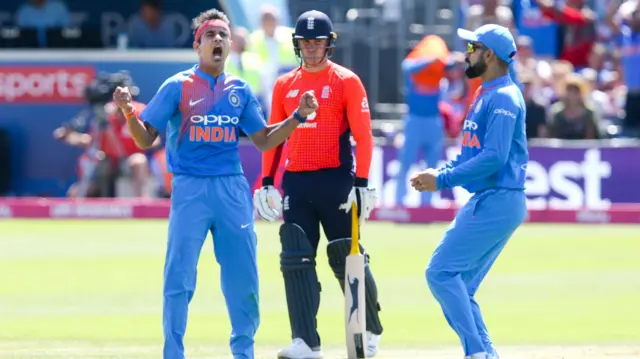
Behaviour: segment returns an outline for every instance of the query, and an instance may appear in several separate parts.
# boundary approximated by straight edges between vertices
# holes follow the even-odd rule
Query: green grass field
[[[13,220],[0,222],[0,358],[31,359],[103,358],[146,359],[161,357],[162,330],[161,326],[162,276],[166,236],[166,221],[132,221]],[[510,355],[519,358],[640,358],[640,230],[639,226],[587,225],[527,225],[518,230],[479,290],[477,297],[494,340],[505,359]],[[377,279],[385,329],[379,358],[462,358],[458,340],[446,323],[425,282],[424,268],[445,227],[441,225],[403,225],[367,223],[363,230],[363,242],[371,256],[371,264]],[[219,289],[219,270],[208,238],[200,260],[198,286],[191,308],[186,341],[189,358],[231,358],[227,347],[229,327],[225,305]],[[258,223],[262,322],[257,339],[257,358],[275,358],[276,349],[290,343],[286,305],[279,265],[278,224]],[[343,301],[340,289],[328,266],[324,250],[319,250],[319,273],[323,287],[319,324],[327,359],[344,357]]]

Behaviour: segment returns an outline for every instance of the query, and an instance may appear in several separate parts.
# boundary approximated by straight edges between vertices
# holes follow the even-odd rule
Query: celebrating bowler
[[[167,132],[167,160],[173,179],[164,280],[163,322],[165,339],[163,355],[165,359],[185,359],[183,340],[187,326],[188,306],[195,292],[198,260],[207,233],[211,232],[213,239],[213,249],[221,269],[221,284],[231,323],[230,346],[234,359],[254,359],[254,336],[259,325],[258,273],[256,262],[256,238],[250,189],[242,170],[238,149],[238,129],[243,130],[261,151],[266,151],[283,142],[300,122],[293,116],[275,125],[267,126],[257,101],[246,82],[224,72],[225,60],[229,52],[230,35],[229,22],[224,13],[214,9],[202,13],[193,20],[194,38],[193,47],[199,58],[199,64],[166,80],[145,109],[139,115],[134,108],[127,88],[118,88],[114,94],[114,99],[125,114],[129,128],[137,144],[144,149],[150,146],[162,130]],[[305,93],[300,96],[297,112],[303,118],[316,110],[317,102],[312,94]]]

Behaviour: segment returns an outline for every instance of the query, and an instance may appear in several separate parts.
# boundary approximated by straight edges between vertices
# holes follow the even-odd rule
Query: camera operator
[[[150,177],[149,164],[144,150],[139,149],[133,140],[126,124],[126,120],[115,104],[111,100],[111,92],[118,86],[126,86],[132,89],[132,93],[138,94],[138,90],[133,84],[127,73],[122,72],[114,74],[102,74],[85,90],[85,96],[90,106],[90,110],[85,111],[69,124],[65,124],[54,131],[53,137],[70,145],[86,149],[78,160],[78,173],[79,181],[70,187],[68,197],[116,197],[116,181],[122,176],[131,177],[134,197],[145,197],[145,188]],[[139,102],[134,102],[137,111],[142,111],[146,105]],[[160,138],[153,145],[157,148],[160,144]],[[88,128],[86,132],[82,131],[83,126]],[[87,116],[88,111],[91,115]]]

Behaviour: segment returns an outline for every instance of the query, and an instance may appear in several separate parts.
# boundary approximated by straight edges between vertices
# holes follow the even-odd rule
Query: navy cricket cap
[[[316,10],[313,10],[302,13],[297,19],[294,33],[294,39],[329,39],[336,36],[334,35],[332,22],[328,16],[324,13]]]
[[[510,64],[517,50],[514,38],[507,28],[496,24],[488,24],[480,27],[475,32],[463,29],[458,29],[457,33],[460,38],[469,42],[480,42],[495,53],[497,57]]]

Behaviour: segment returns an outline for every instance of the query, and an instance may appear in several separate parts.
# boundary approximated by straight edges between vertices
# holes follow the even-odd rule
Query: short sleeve
[[[154,127],[159,132],[164,132],[166,125],[169,120],[175,113],[179,107],[181,92],[181,81],[176,77],[172,77],[165,81],[151,100],[140,114],[140,119]]]
[[[286,113],[282,99],[283,99],[283,81],[280,79],[278,79],[275,84],[273,90],[272,96],[271,111],[269,119],[269,124],[274,124],[279,123],[287,119]]]
[[[261,106],[256,98],[251,91],[247,86],[245,94],[248,98],[248,101],[241,115],[239,123],[240,128],[245,134],[250,135],[266,127],[266,123]]]

